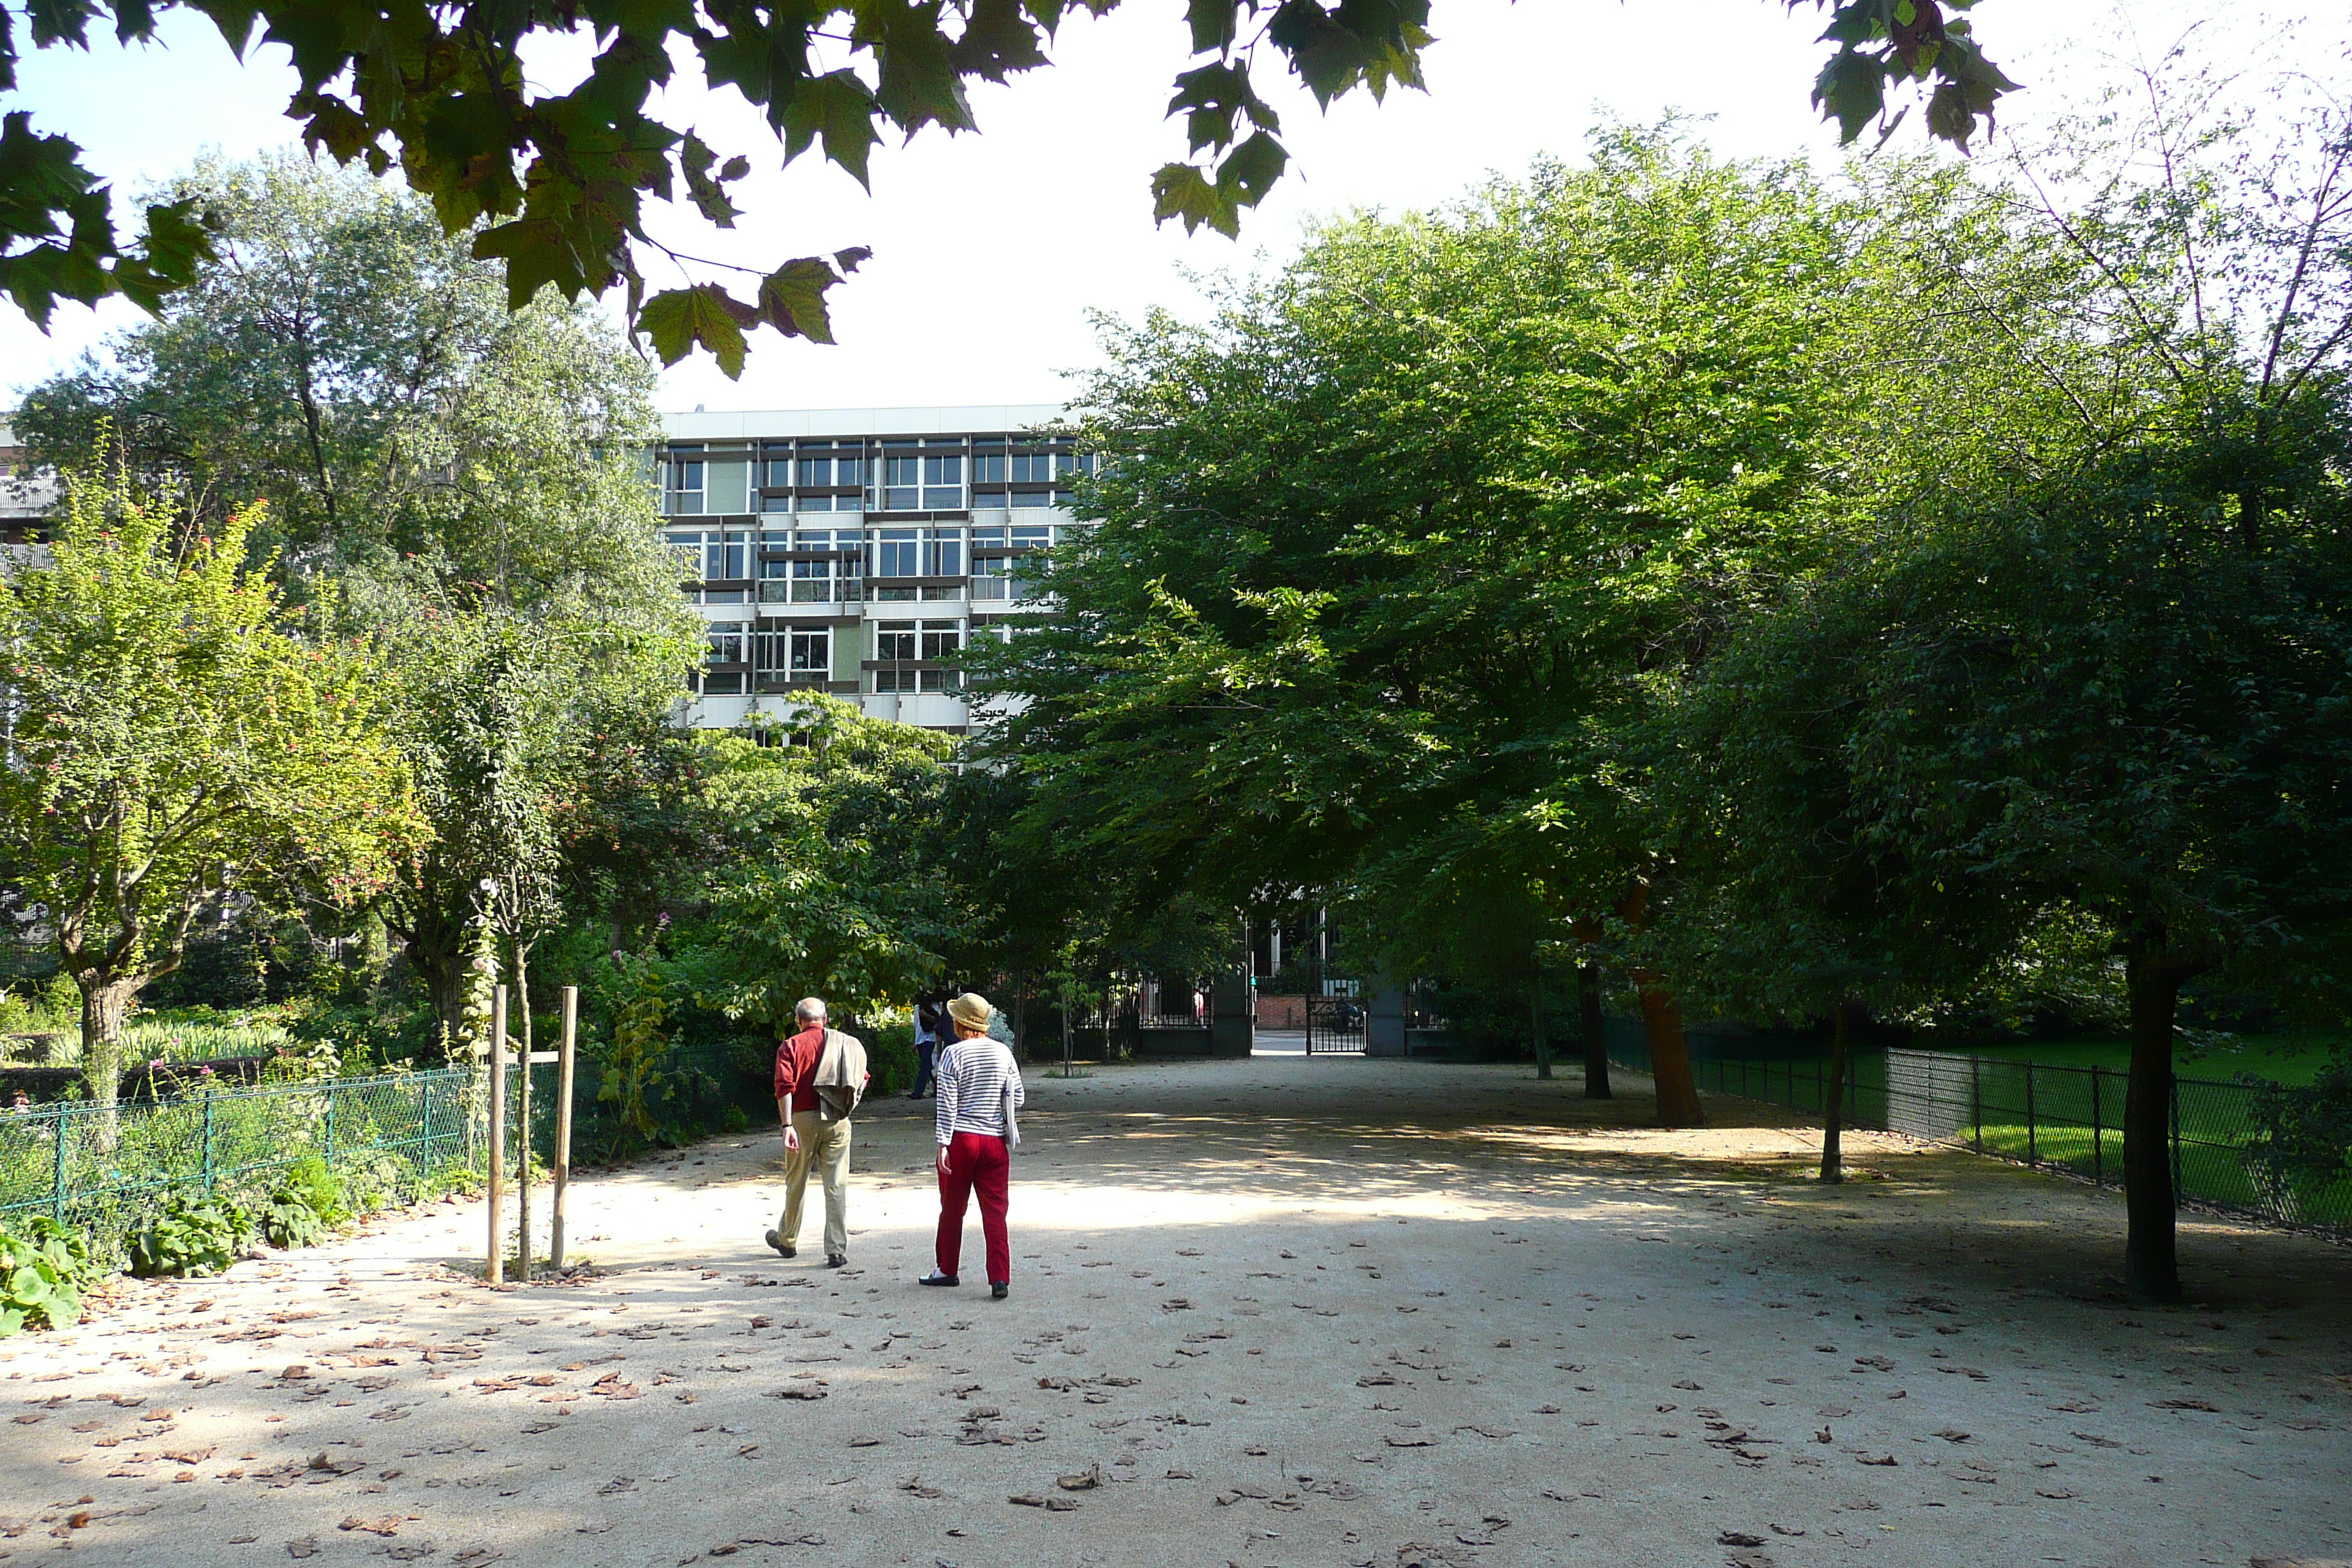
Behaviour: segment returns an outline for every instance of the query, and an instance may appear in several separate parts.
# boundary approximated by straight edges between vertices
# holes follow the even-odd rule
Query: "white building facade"
[[[793,709],[796,692],[822,689],[858,703],[867,714],[961,735],[971,718],[952,665],[955,654],[1000,619],[1037,609],[1023,571],[1024,559],[1071,536],[1071,488],[1095,460],[1049,431],[1065,411],[1057,405],[668,415],[657,460],[665,538],[684,563],[685,594],[707,624],[708,652],[688,706],[693,726],[730,729]]]

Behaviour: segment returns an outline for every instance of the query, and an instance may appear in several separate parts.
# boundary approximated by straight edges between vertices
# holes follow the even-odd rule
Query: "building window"
[[[833,596],[833,563],[828,561],[795,561],[789,563],[792,568],[791,600],[797,603],[829,603]]]
[[[912,662],[917,657],[918,622],[884,622],[877,624],[875,658],[878,661]]]
[[[884,529],[877,535],[875,574],[883,577],[911,577],[922,575],[920,531],[913,529]]]
[[[913,670],[885,670],[875,671],[875,690],[878,693],[911,693],[916,691],[918,672]]]
[[[975,556],[970,584],[971,595],[975,601],[991,600],[1003,600],[1009,598],[1007,568],[1009,563],[1003,556]]]
[[[827,679],[831,673],[831,639],[828,628],[796,628],[790,633],[790,673],[796,679]]]
[[[959,622],[927,621],[919,623],[919,643],[921,660],[937,661],[953,657],[961,647],[961,627]]]
[[[882,459],[883,472],[882,510],[892,511],[912,510],[919,508],[922,459],[913,456],[888,456]]]
[[[928,456],[922,458],[922,506],[928,510],[960,510],[962,506],[962,456]]]
[[[1042,524],[1016,524],[1009,530],[1010,542],[1016,547],[1045,548],[1049,542],[1049,527]]]
[[[1007,458],[1001,453],[976,453],[971,458],[971,482],[975,485],[992,485],[1002,486],[1007,480]]]
[[[706,466],[699,458],[678,458],[670,463],[665,512],[673,515],[700,515],[705,511]]]
[[[930,576],[960,576],[963,574],[963,532],[960,528],[925,530],[923,574]]]
[[[707,662],[713,664],[740,664],[745,662],[745,626],[739,622],[712,622],[707,627]]]

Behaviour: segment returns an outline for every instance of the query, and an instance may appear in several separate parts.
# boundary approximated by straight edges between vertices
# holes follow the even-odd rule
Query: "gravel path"
[[[2155,1564],[2351,1558],[2352,1255],[2309,1240],[2194,1220],[2183,1232],[2195,1305],[2152,1312],[2119,1300],[2120,1199],[1989,1162],[1865,1134],[1853,1142],[1864,1179],[1822,1190],[1801,1175],[1815,1135],[1772,1109],[1717,1099],[1706,1133],[1643,1130],[1643,1098],[1594,1105],[1523,1068],[1274,1057],[1242,1062],[1110,1068],[1066,1084],[1034,1076],[1013,1189],[1014,1294],[918,1289],[934,1216],[927,1106],[874,1105],[858,1123],[849,1269],[768,1252],[781,1160],[774,1135],[731,1137],[581,1183],[573,1200],[584,1278],[495,1291],[479,1285],[480,1206],[437,1204],[214,1280],[127,1284],[81,1329],[0,1345],[0,1556],[147,1564],[380,1563],[1015,1565],[1801,1564]]]

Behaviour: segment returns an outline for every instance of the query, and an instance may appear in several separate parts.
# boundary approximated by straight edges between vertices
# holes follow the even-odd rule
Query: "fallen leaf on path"
[[[1737,1547],[1759,1547],[1766,1543],[1762,1537],[1737,1531],[1725,1531],[1718,1533],[1717,1542],[1719,1545]]]
[[[295,1559],[306,1559],[317,1553],[319,1547],[314,1535],[288,1541],[286,1547],[289,1556]]]

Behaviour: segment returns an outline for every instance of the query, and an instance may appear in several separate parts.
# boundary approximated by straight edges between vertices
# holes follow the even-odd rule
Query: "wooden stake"
[[[530,1247],[531,1149],[532,1025],[526,973],[519,954],[517,968],[520,985],[519,997],[522,1009],[521,1027],[522,1042],[517,1063],[520,1073],[518,1118],[519,1123],[518,1151],[519,1271],[521,1281],[528,1282],[533,1277]]]
[[[503,1198],[506,1081],[507,987],[502,984],[494,987],[492,1028],[489,1047],[489,1164],[488,1168],[487,1279],[492,1285],[503,1283],[502,1202]]]
[[[560,1041],[558,1096],[551,1223],[551,1267],[560,1268],[564,1265],[566,1205],[570,1176],[578,993],[576,984],[562,987],[562,1032]]]

